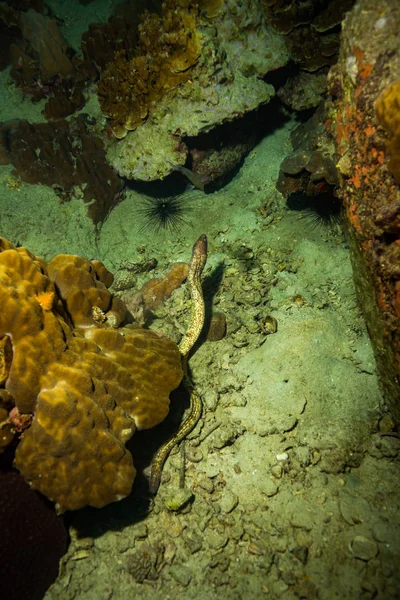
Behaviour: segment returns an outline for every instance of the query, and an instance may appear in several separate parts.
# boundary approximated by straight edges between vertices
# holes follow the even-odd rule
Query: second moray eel
[[[188,357],[191,350],[198,339],[204,324],[205,308],[201,282],[201,277],[207,258],[207,237],[203,233],[193,247],[187,280],[192,300],[192,307],[188,329],[181,341],[179,348],[182,357],[183,375],[184,384],[190,395],[190,407],[188,415],[175,435],[166,442],[157,452],[152,460],[149,488],[150,494],[155,494],[159,488],[163,466],[172,449],[178,444],[194,429],[202,414],[202,400],[195,390],[188,372]]]

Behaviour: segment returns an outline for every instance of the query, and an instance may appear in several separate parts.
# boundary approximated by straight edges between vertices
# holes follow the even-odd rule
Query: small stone
[[[192,555],[202,549],[202,540],[201,536],[192,531],[188,530],[184,530],[182,534],[182,538],[187,545],[191,553]]]
[[[278,535],[280,536],[275,536],[271,537],[271,543],[274,550],[281,553],[285,552],[288,546],[288,537],[284,535]]]
[[[174,565],[170,568],[169,572],[173,579],[181,585],[187,588],[192,578],[192,576],[188,568],[182,565]]]
[[[283,595],[288,589],[289,587],[284,581],[280,580],[276,581],[274,581],[271,585],[271,591],[274,596],[279,597]]]
[[[230,533],[230,537],[235,540],[240,540],[244,533],[244,529],[242,525],[240,523],[236,523],[232,529],[231,527]]]
[[[118,536],[116,540],[116,547],[119,553],[123,553],[132,548],[133,548],[135,543],[134,540],[127,536]]]
[[[74,561],[85,559],[88,558],[91,554],[89,550],[83,549],[79,549],[81,550],[78,550],[71,555],[71,560],[75,560]]]
[[[282,477],[283,469],[281,465],[279,463],[278,465],[274,465],[271,469],[271,473],[275,479],[279,479]]]
[[[135,539],[142,539],[146,538],[148,534],[148,530],[147,525],[143,523],[138,523],[140,524],[135,525],[133,531],[133,535]]]
[[[211,494],[214,490],[214,484],[211,478],[207,477],[201,477],[198,482],[198,486],[205,490],[207,492]]]
[[[295,449],[294,454],[301,466],[305,467],[309,466],[310,462],[310,454],[309,449],[305,446],[300,446]]]
[[[380,522],[376,522],[372,527],[372,534],[376,541],[390,543],[394,537],[398,536],[399,532],[394,528],[393,528],[392,524]]]
[[[218,405],[219,397],[219,396],[216,390],[210,389],[211,390],[206,390],[202,395],[202,399],[205,406],[209,412],[215,412],[216,409]]]
[[[192,500],[193,496],[192,492],[186,488],[178,488],[175,492],[164,500],[164,503],[167,509],[174,512],[178,511],[184,507]]]
[[[295,546],[291,551],[294,556],[304,565],[307,563],[308,553],[308,548],[303,546]]]
[[[286,451],[282,453],[276,455],[276,459],[279,461],[284,461],[288,460],[289,457]]]
[[[210,531],[207,537],[208,545],[209,543],[210,547],[216,550],[225,547],[228,542],[228,536],[223,534],[220,534],[214,531]]]
[[[221,499],[219,503],[222,511],[224,513],[229,513],[236,508],[237,505],[239,500],[237,495],[232,492],[228,490],[224,494]]]
[[[81,537],[83,538],[78,538],[74,540],[75,544],[76,547],[80,549],[88,549],[93,548],[94,544],[94,541],[92,537]]]
[[[362,560],[367,561],[375,557],[378,553],[378,545],[372,540],[363,536],[355,536],[352,541],[350,546],[352,554],[357,558]]]
[[[219,475],[221,469],[220,465],[210,463],[210,464],[207,465],[206,472],[206,476],[210,478],[213,478]]]
[[[261,482],[260,483],[260,491],[269,497],[276,495],[279,489],[277,486],[271,479],[268,478]]]
[[[393,431],[394,429],[394,423],[390,415],[387,413],[380,419],[379,424],[379,431],[382,433],[389,433]]]
[[[315,521],[315,515],[312,509],[304,505],[298,505],[297,510],[293,508],[293,512],[291,517],[290,522],[292,526],[298,528],[302,528],[309,531],[313,528]]]
[[[362,523],[368,520],[371,514],[371,509],[369,503],[364,499],[345,493],[347,494],[342,494],[339,500],[339,507],[340,513],[343,518],[348,524],[353,525]]]

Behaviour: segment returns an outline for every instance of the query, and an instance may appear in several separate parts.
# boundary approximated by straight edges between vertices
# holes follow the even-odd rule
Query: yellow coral
[[[197,8],[186,0],[167,0],[162,3],[161,15],[145,12],[143,20],[139,27],[139,40],[134,58],[128,61],[123,51],[116,53],[114,61],[108,64],[101,77],[98,87],[99,102],[104,113],[109,118],[114,135],[120,138],[125,136],[127,130],[134,130],[147,116],[151,105],[182,82],[187,81],[191,75],[191,69],[196,63],[201,53],[201,36],[197,28]]]
[[[0,316],[0,398],[7,397],[7,402],[0,403],[0,447],[9,443],[12,437],[6,414],[14,406],[21,413],[34,415],[30,427],[24,431],[16,452],[15,464],[29,484],[56,502],[59,511],[72,510],[88,505],[101,507],[130,493],[135,474],[132,458],[125,445],[137,428],[150,428],[162,421],[169,410],[169,393],[180,383],[183,374],[178,346],[169,339],[147,330],[131,327],[111,328],[106,324],[110,311],[115,320],[123,318],[125,308],[121,300],[113,298],[106,286],[112,282],[112,276],[99,261],[91,262],[76,256],[59,255],[48,266],[24,248],[15,248],[0,237],[0,301],[2,305]],[[106,323],[98,322],[92,317],[95,306],[105,311]]]
[[[398,80],[383,91],[376,101],[376,112],[379,123],[385,129],[389,135],[389,139],[388,146],[390,154],[389,169],[393,175],[397,183],[400,184],[400,80]]]

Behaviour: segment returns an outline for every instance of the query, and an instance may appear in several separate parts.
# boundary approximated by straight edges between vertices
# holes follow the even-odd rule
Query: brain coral
[[[130,326],[117,328],[126,311],[122,301],[113,298],[107,287],[112,283],[112,276],[99,261],[91,261],[68,255],[57,256],[48,266],[24,248],[16,248],[0,238],[0,299],[3,308],[0,315],[0,339],[9,338],[12,348],[12,360],[1,360],[2,377],[0,407],[3,412],[13,406],[8,420],[3,418],[0,428],[21,422],[21,416],[30,417],[29,426],[23,432],[15,455],[15,465],[29,484],[55,502],[59,511],[72,510],[88,505],[100,507],[124,497],[130,493],[135,474],[132,458],[124,445],[138,428],[151,428],[163,420],[169,410],[169,394],[182,380],[182,369],[178,347],[170,339],[147,330]],[[22,432],[16,424],[15,432]]]

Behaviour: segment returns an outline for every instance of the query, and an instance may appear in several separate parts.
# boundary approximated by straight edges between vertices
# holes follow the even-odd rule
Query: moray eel
[[[151,494],[155,494],[159,488],[163,466],[172,449],[178,444],[194,429],[202,414],[202,400],[195,390],[188,372],[188,357],[191,350],[198,339],[204,324],[205,308],[201,282],[201,277],[207,258],[207,237],[203,233],[194,245],[187,279],[192,301],[192,306],[189,324],[188,328],[180,343],[179,348],[182,359],[182,365],[184,374],[183,381],[190,395],[190,406],[188,414],[176,434],[169,439],[157,452],[153,458],[149,483],[149,490]]]

